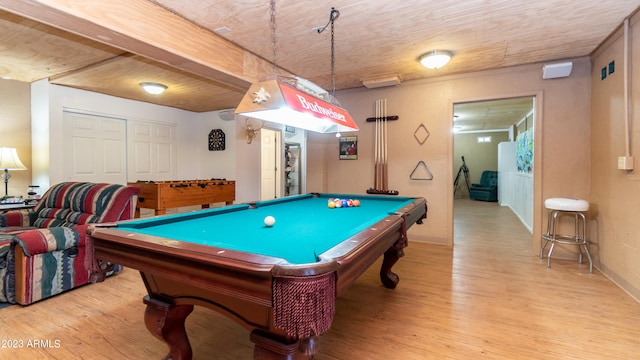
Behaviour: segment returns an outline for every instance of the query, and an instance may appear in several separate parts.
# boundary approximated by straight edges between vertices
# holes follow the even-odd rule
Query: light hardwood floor
[[[455,243],[454,248],[412,242],[394,269],[402,278],[395,291],[382,288],[377,275],[378,263],[365,273],[337,303],[337,313],[331,330],[320,338],[320,352],[314,359],[380,359],[636,359],[640,357],[640,305],[596,270],[589,275],[588,267],[569,260],[554,260],[550,269],[532,253],[530,235],[509,210],[492,203],[456,200]],[[136,270],[126,269],[122,273],[99,284],[90,285],[27,307],[13,306],[0,310],[0,338],[5,346],[8,340],[22,341],[22,349],[0,348],[0,359],[159,359],[167,353],[167,347],[147,332],[143,322],[143,285]],[[246,329],[208,309],[196,308],[186,322],[196,359],[252,359],[252,347]],[[39,348],[33,346],[42,339],[60,347]]]

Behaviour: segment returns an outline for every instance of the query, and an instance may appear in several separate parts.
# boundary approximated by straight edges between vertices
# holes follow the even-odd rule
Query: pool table
[[[94,251],[93,269],[99,282],[106,264],[119,264],[139,270],[148,293],[144,298],[146,327],[155,336],[169,345],[169,352],[164,359],[190,359],[193,353],[183,324],[195,305],[208,307],[233,319],[249,330],[255,359],[305,359],[317,352],[318,336],[330,329],[335,310],[335,300],[365,271],[380,257],[384,256],[380,272],[381,281],[386,288],[395,288],[399,277],[391,271],[407,244],[406,230],[426,217],[427,205],[423,197],[329,194],[314,193],[271,200],[121,222],[113,224],[96,224],[88,230],[88,244]],[[328,207],[329,198],[358,199],[361,206],[334,208]],[[276,221],[273,226],[266,226],[263,219],[272,215]]]

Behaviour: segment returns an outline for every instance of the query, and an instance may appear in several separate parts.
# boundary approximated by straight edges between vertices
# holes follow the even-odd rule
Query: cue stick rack
[[[371,118],[367,118],[367,122],[375,122],[374,141],[374,186],[366,191],[368,194],[391,195],[398,195],[398,190],[389,190],[388,179],[388,125],[389,121],[398,120],[398,116],[387,116],[387,103],[386,99],[378,99],[375,103],[375,117]]]
[[[370,117],[366,119],[366,122],[376,122],[377,120],[390,121],[395,121],[399,119],[399,116],[395,115],[391,116],[385,116],[380,118],[374,117]]]

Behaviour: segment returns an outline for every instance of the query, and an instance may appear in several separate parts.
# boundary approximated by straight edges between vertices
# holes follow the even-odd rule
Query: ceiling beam
[[[213,33],[188,21],[181,17],[147,0],[108,1],[56,0],[32,0],[28,1],[0,0],[0,8],[12,13],[133,53],[238,89],[245,90],[254,82],[261,80],[267,74],[273,72],[273,64]]]

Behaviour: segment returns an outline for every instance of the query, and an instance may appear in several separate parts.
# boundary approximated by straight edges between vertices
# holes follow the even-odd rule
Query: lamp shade
[[[22,163],[18,156],[15,148],[1,147],[0,150],[0,169],[5,170],[26,170],[26,166]]]
[[[284,82],[275,79],[252,84],[236,109],[235,113],[241,115],[266,121],[278,123],[307,130],[323,133],[330,133],[354,131],[359,131],[358,127],[346,110],[335,104],[312,95]]]

